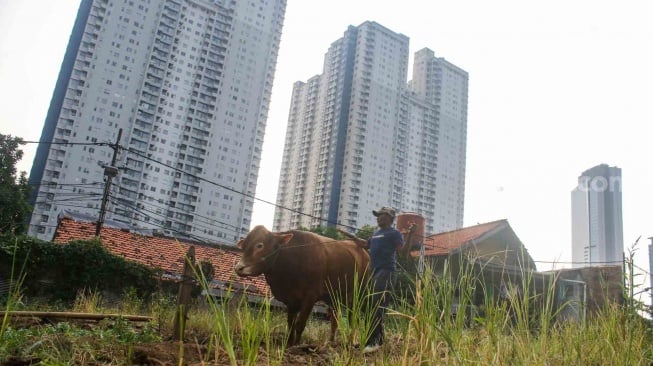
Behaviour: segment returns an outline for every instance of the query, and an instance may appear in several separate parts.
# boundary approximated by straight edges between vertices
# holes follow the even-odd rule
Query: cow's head
[[[249,232],[246,237],[238,242],[238,246],[243,252],[240,262],[236,265],[235,270],[236,274],[242,277],[255,276],[265,272],[273,266],[279,253],[283,246],[289,242],[294,235],[290,233],[279,234],[268,231],[264,226],[259,225]]]

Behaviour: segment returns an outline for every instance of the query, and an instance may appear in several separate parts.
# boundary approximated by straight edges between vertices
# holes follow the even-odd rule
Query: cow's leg
[[[330,342],[334,342],[335,340],[335,336],[338,328],[338,324],[337,313],[334,307],[335,306],[329,306],[328,309],[328,314],[330,318],[331,327]]]
[[[306,324],[308,318],[312,310],[314,304],[317,300],[306,300],[302,302],[300,310],[298,315],[293,325],[292,335],[293,333],[295,343],[292,345],[299,343],[302,334]]]
[[[288,341],[287,346],[293,346],[298,343],[299,340],[295,333],[295,327],[297,316],[300,308],[293,306],[288,306],[287,311]]]

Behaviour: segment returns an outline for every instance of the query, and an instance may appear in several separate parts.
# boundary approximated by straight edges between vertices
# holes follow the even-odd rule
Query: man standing
[[[368,241],[369,252],[370,256],[372,273],[373,289],[372,303],[373,309],[372,331],[363,351],[365,353],[374,352],[382,345],[384,338],[383,320],[389,300],[388,291],[392,289],[394,278],[394,274],[397,267],[396,262],[397,252],[403,245],[403,236],[399,231],[392,227],[395,216],[395,210],[390,207],[382,207],[381,209],[373,211],[373,215],[377,217],[377,224],[379,228]]]

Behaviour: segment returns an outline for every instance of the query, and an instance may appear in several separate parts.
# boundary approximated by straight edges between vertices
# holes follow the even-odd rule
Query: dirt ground
[[[167,340],[162,342],[144,343],[131,345],[131,364],[153,366],[172,365],[230,365],[229,357],[223,348],[207,347],[207,342],[197,341],[188,341],[182,344],[178,341]],[[326,341],[316,344],[301,344],[287,349],[283,357],[282,365],[290,366],[309,365],[324,366],[332,364],[337,355],[344,351],[343,345],[338,342],[331,343]],[[21,358],[16,357],[0,362],[0,366],[23,366],[40,364],[41,360],[32,358]],[[269,365],[268,358],[278,361],[278,355],[269,356],[263,347],[260,346],[257,359],[257,365]],[[24,328],[40,326],[42,322],[31,319],[22,319],[12,324],[18,328]],[[280,349],[282,341],[285,337],[285,332],[276,334],[272,341],[280,345],[274,349]],[[236,346],[236,357],[238,361],[242,359],[241,350]],[[92,323],[83,325],[92,329],[96,324]],[[393,343],[397,340],[391,340],[387,343]],[[165,339],[170,339],[169,334]]]
[[[191,366],[200,365],[204,366],[217,365],[230,365],[229,356],[223,351],[209,353],[206,346],[202,345],[186,343],[183,344],[183,351],[179,342],[172,341],[143,344],[133,346],[131,364],[147,366],[173,366],[181,364]],[[282,364],[290,366],[309,365],[331,365],[330,360],[337,349],[327,346],[298,345],[287,349]],[[23,366],[40,364],[41,360],[32,358],[22,358],[14,357],[0,363],[0,366]],[[268,357],[264,350],[260,348],[257,363],[257,365],[268,365]],[[180,357],[184,358],[180,364]]]
[[[182,353],[178,342],[160,342],[135,346],[133,352],[133,363],[140,365],[179,365],[179,357]],[[330,365],[331,354],[338,351],[330,346],[300,345],[287,349],[284,358],[283,364],[288,366],[311,365]],[[213,352],[208,356],[206,346],[185,343],[183,351],[183,364],[192,366],[197,365],[228,365],[230,364],[228,355],[224,352]],[[268,365],[268,357],[263,350],[260,348],[257,365]]]

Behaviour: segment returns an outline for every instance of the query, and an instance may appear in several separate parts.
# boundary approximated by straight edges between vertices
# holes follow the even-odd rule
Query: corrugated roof
[[[478,239],[487,234],[495,230],[507,226],[507,220],[503,219],[495,221],[459,229],[447,232],[427,236],[424,240],[424,254],[427,256],[432,256],[447,255],[473,241]],[[413,252],[413,255],[419,255],[419,252]]]
[[[224,288],[226,284],[236,284],[236,287],[245,287],[249,293],[268,296],[272,295],[263,276],[248,278],[241,278],[236,275],[233,269],[240,258],[240,252],[238,248],[214,247],[202,244],[182,242],[178,239],[132,233],[125,229],[103,227],[100,235],[103,245],[112,253],[123,257],[128,260],[144,264],[151,267],[157,267],[161,269],[170,277],[181,277],[183,270],[185,256],[191,245],[195,247],[195,254],[196,262],[207,260],[212,263],[215,271],[213,285]],[[95,223],[78,221],[70,216],[61,216],[52,242],[64,244],[74,240],[89,240],[95,237]]]

